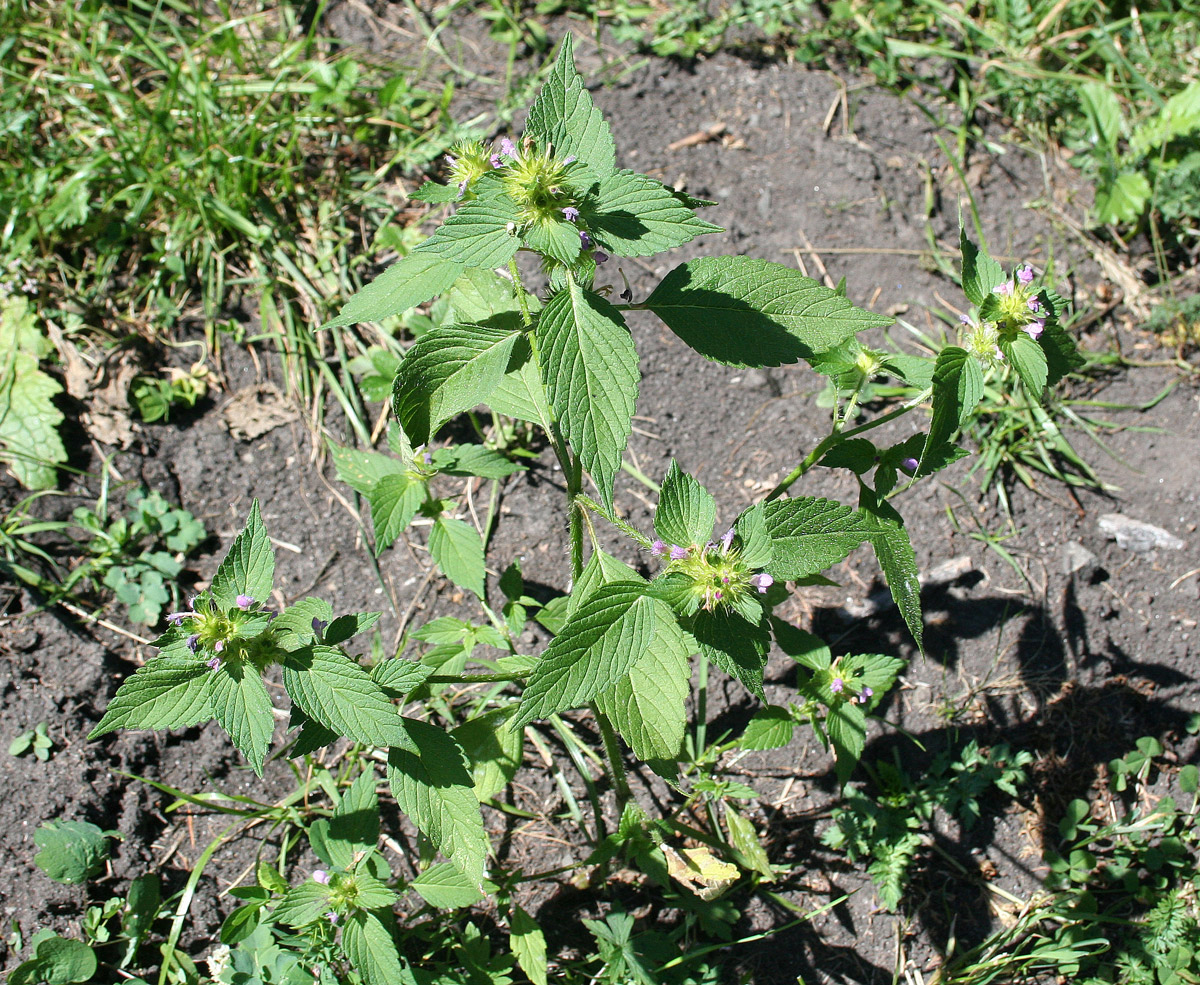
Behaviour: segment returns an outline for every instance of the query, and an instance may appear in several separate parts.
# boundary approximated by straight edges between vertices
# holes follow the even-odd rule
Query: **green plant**
[[[869,794],[859,788],[846,792],[844,804],[834,808],[832,822],[822,838],[824,844],[847,855],[849,860],[870,859],[868,870],[884,906],[890,910],[898,909],[911,877],[911,870],[919,851],[932,845],[928,829],[938,809],[970,830],[982,816],[981,799],[995,789],[1014,797],[1026,780],[1025,767],[1034,759],[1028,751],[1012,751],[1005,743],[984,750],[973,740],[956,757],[950,750],[939,754],[921,776],[911,776],[900,765],[878,760],[872,772],[876,793]]]
[[[935,359],[863,364],[861,377],[887,373],[909,385],[925,373],[918,398],[857,424],[857,385],[837,402],[828,433],[765,498],[717,525],[717,499],[675,461],[662,480],[651,532],[638,530],[618,513],[614,497],[639,388],[638,357],[624,314],[649,311],[699,354],[723,365],[764,367],[807,361],[817,372],[838,377],[856,333],[887,321],[788,267],[745,256],[706,257],[681,263],[640,303],[597,283],[598,269],[613,256],[649,257],[717,229],[695,213],[706,204],[617,166],[610,131],[576,72],[569,37],[528,116],[523,138],[458,144],[448,161],[450,184],[426,183],[419,197],[457,207],[437,230],[347,302],[327,330],[389,319],[442,294],[444,311],[404,352],[392,385],[391,456],[353,447],[333,450],[339,475],[370,502],[377,553],[422,515],[430,558],[450,582],[478,601],[483,621],[440,618],[408,632],[407,646],[362,664],[349,642],[374,626],[379,613],[336,614],[330,601],[307,597],[274,612],[275,555],[257,502],[209,583],[154,642],[159,653],[121,684],[91,738],[123,728],[177,728],[215,719],[259,775],[271,750],[276,721],[266,675],[278,675],[291,704],[292,758],[348,739],[361,770],[327,787],[332,813],[306,823],[308,842],[322,865],[296,886],[263,867],[225,941],[242,952],[231,975],[292,974],[289,951],[317,958],[325,974],[381,985],[427,975],[438,981],[506,980],[516,963],[539,980],[545,943],[511,905],[512,886],[528,876],[489,862],[492,846],[483,815],[520,768],[526,740],[544,749],[543,728],[576,768],[591,809],[590,823],[557,766],[554,779],[600,870],[620,853],[674,892],[688,914],[674,938],[636,931],[631,917],[615,910],[588,925],[598,948],[587,973],[609,979],[672,980],[713,973],[705,948],[683,950],[694,927],[728,936],[737,911],[716,897],[776,876],[751,822],[732,802],[746,799],[744,786],[702,770],[693,787],[709,816],[710,830],[651,816],[634,799],[625,769],[627,756],[679,784],[680,764],[709,754],[702,739],[684,751],[693,656],[704,681],[714,667],[762,700],[766,657],[775,642],[800,663],[799,702],[767,713],[766,729],[780,734],[807,722],[833,747],[838,777],[847,779],[864,746],[868,717],[895,678],[901,662],[885,655],[833,654],[828,645],[777,616],[788,582],[808,584],[864,543],[874,550],[905,623],[920,646],[922,622],[915,554],[902,518],[887,501],[902,477],[921,480],[967,454],[954,440],[982,400],[985,370],[1000,361],[1015,368],[1007,382],[1038,397],[1075,364],[1074,343],[1058,322],[1064,302],[1025,265],[1009,273],[962,234],[962,284],[971,308],[959,345],[946,345]],[[548,443],[562,473],[569,538],[569,591],[540,607],[526,592],[519,566],[499,563],[501,602],[488,585],[486,558],[494,512],[470,523],[441,491],[457,476],[503,477],[518,467],[493,447],[437,444],[442,425],[480,406],[531,425]],[[513,956],[495,952],[491,937],[469,923],[451,949],[446,921],[415,916],[398,926],[393,905],[410,890],[433,909],[460,909],[492,894]],[[385,763],[390,798],[422,835],[412,873],[395,874],[381,855],[375,761]],[[858,490],[855,504],[788,493],[818,462],[848,470]],[[976,809],[971,775],[987,773],[990,784],[1012,784],[1015,769],[970,761],[942,796],[962,816]],[[928,401],[933,404],[929,428],[879,448],[864,436]],[[655,570],[649,579],[599,545],[598,522],[609,523]],[[538,259],[550,282],[544,299],[526,290],[516,256],[523,251]],[[553,638],[539,654],[525,653],[520,640],[533,611]],[[594,767],[607,774],[621,823],[609,833]],[[571,726],[570,717],[590,713],[598,736],[595,750]]]
[[[168,421],[173,406],[193,408],[207,391],[207,368],[200,361],[185,372],[173,368],[167,378],[146,376],[135,378],[130,394],[140,416],[148,423]]]
[[[112,591],[118,600],[126,606],[130,621],[151,626],[159,624],[164,605],[178,602],[176,580],[182,571],[182,558],[194,551],[207,536],[203,523],[181,508],[173,507],[156,491],[134,490],[125,497],[132,512],[126,516],[109,518],[107,472],[103,490],[95,508],[79,507],[73,513],[74,525],[91,538],[85,545],[86,558],[64,582],[62,592],[70,592],[78,585],[101,584]]]
[[[50,354],[53,348],[38,326],[38,321],[26,298],[19,295],[4,296],[0,293],[0,458],[26,488],[36,490],[52,489],[57,483],[57,466],[67,461],[66,451],[58,432],[63,416],[52,400],[63,388],[39,368],[39,362]]]
[[[42,721],[33,728],[25,731],[16,736],[10,743],[8,750],[10,756],[22,756],[31,751],[39,761],[44,762],[48,760],[54,748],[54,743],[48,735],[48,722]]]

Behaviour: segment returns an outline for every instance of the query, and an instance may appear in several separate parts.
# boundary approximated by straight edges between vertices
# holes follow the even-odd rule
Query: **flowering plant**
[[[625,823],[630,799],[620,738],[635,758],[675,782],[683,752],[692,658],[714,665],[762,699],[764,664],[773,643],[798,664],[797,701],[761,710],[747,732],[746,747],[783,746],[799,724],[812,727],[833,753],[843,783],[863,750],[868,717],[888,695],[903,661],[883,654],[834,654],[825,642],[774,614],[793,584],[810,584],[865,542],[873,548],[900,613],[919,647],[922,633],[918,570],[905,523],[890,501],[902,476],[909,485],[968,454],[955,440],[982,397],[985,374],[1001,372],[1036,398],[1074,365],[1074,345],[1057,320],[1065,304],[1024,265],[1010,275],[962,235],[962,285],[973,310],[964,319],[962,345],[945,346],[934,360],[868,350],[856,336],[890,321],[783,265],[745,256],[706,257],[681,263],[641,303],[597,285],[597,267],[613,257],[648,257],[719,229],[695,214],[709,204],[617,165],[610,131],[575,69],[569,36],[518,140],[462,144],[450,155],[448,184],[426,183],[417,196],[455,209],[428,239],[349,300],[330,328],[384,319],[441,295],[444,318],[409,347],[394,380],[392,454],[336,449],[337,472],[371,504],[377,552],[388,546],[419,513],[430,521],[429,553],[450,581],[478,597],[485,625],[440,618],[411,634],[434,648],[419,660],[399,654],[366,668],[344,649],[348,640],[372,626],[378,613],[334,617],[328,602],[306,598],[272,617],[263,607],[273,588],[274,558],[257,503],[211,584],[156,642],[161,652],[122,685],[92,737],[120,728],[174,728],[215,718],[260,773],[274,733],[273,707],[263,677],[277,668],[292,705],[293,757],[344,738],[385,751],[389,786],[400,809],[448,861],[438,878],[401,887],[374,851],[379,832],[372,770],[346,793],[334,814],[373,813],[377,819],[343,844],[325,828],[309,837],[325,868],[298,887],[276,887],[275,921],[294,927],[321,926],[368,983],[405,981],[398,955],[381,960],[373,948],[393,933],[396,889],[411,887],[428,899],[474,900],[485,888],[491,846],[479,807],[509,782],[520,764],[524,730],[534,722],[586,707],[596,719]],[[637,530],[618,513],[612,497],[638,398],[638,357],[624,314],[650,311],[701,356],[732,367],[772,367],[804,361],[833,382],[839,407],[830,433],[761,501],[718,528],[715,497],[674,461],[663,478],[651,532]],[[485,580],[485,542],[476,528],[451,516],[430,485],[441,474],[500,478],[519,467],[492,449],[433,445],[445,422],[482,404],[542,430],[562,470],[570,535],[570,592],[536,612],[554,638],[537,656],[521,652],[518,642],[535,603],[512,564],[498,583],[507,602],[496,607]],[[455,728],[443,728],[418,700],[444,682],[522,685],[511,694],[494,690]],[[789,494],[797,481],[816,465],[849,470],[857,479],[857,503]],[[920,389],[918,398],[853,427],[862,388],[883,375]],[[611,523],[655,563],[650,578],[598,546],[596,519]],[[866,434],[928,403],[929,427],[898,443],[878,447]],[[526,290],[515,258],[520,250],[538,255],[550,287],[543,299]],[[487,674],[464,672],[480,642],[506,651]],[[726,822],[744,834],[749,822],[729,811]],[[534,933],[515,907],[512,924]],[[745,843],[732,857],[755,858]]]

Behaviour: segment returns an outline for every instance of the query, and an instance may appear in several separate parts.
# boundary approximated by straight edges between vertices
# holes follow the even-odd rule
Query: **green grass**
[[[384,182],[434,161],[461,132],[446,112],[453,89],[429,93],[411,85],[403,67],[375,65],[359,55],[332,55],[330,45],[300,23],[294,8],[220,4],[201,16],[192,5],[175,2],[113,4],[91,0],[70,4],[16,0],[0,7],[0,158],[21,166],[0,169],[0,279],[35,296],[41,316],[75,334],[112,344],[135,335],[157,342],[177,335],[184,326],[203,325],[210,348],[221,345],[220,327],[239,315],[256,314],[262,330],[238,335],[272,339],[284,355],[291,389],[311,407],[325,387],[355,416],[348,378],[316,367],[314,357],[335,361],[355,339],[313,342],[312,332],[359,283],[356,264],[372,264],[405,240],[404,198]]]

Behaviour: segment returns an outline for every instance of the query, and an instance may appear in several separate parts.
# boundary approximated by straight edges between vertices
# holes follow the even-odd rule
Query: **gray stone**
[[[1098,518],[1098,528],[1111,539],[1115,539],[1119,547],[1139,553],[1146,553],[1157,548],[1179,550],[1186,546],[1184,542],[1162,528],[1118,514],[1105,514]]]
[[[1087,578],[1095,571],[1097,564],[1097,556],[1081,544],[1075,541],[1068,541],[1063,547],[1063,573],[1069,575],[1080,573],[1082,578]]]

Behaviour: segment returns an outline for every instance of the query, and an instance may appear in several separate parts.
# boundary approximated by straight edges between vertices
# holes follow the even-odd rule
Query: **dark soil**
[[[881,911],[864,872],[819,845],[836,791],[829,757],[808,733],[784,749],[745,756],[732,769],[761,795],[750,815],[767,835],[772,861],[795,868],[779,891],[804,911],[851,892],[850,900],[807,924],[729,952],[730,968],[754,982],[891,982],[899,953],[928,975],[953,934],[962,949],[997,927],[983,880],[1023,897],[1038,887],[1041,841],[1070,797],[1086,796],[1111,760],[1144,734],[1160,737],[1174,761],[1196,760],[1183,724],[1198,709],[1200,402],[1195,386],[1183,380],[1150,412],[1094,411],[1125,430],[1105,436],[1108,452],[1076,432],[1076,446],[1114,488],[1102,495],[1040,479],[1034,491],[1010,482],[1011,520],[968,474],[967,460],[899,500],[923,571],[965,555],[971,574],[926,594],[926,650],[918,654],[893,609],[855,617],[882,582],[871,556],[857,553],[830,573],[843,587],[798,589],[782,614],[836,641],[839,652],[885,651],[911,658],[901,685],[879,713],[925,746],[877,723],[866,758],[901,756],[910,769],[951,743],[1008,741],[1037,755],[1034,790],[969,833],[948,821],[937,840],[957,867],[931,855],[921,866],[905,918]],[[851,300],[930,330],[957,288],[921,262],[930,234],[952,246],[967,192],[937,146],[933,124],[913,105],[863,83],[780,63],[755,64],[723,54],[690,66],[653,61],[631,69],[580,38],[582,72],[617,80],[593,93],[612,124],[620,163],[720,203],[705,216],[728,230],[671,255],[621,264],[636,297],[644,297],[669,269],[688,257],[733,252],[804,266],[811,276],[846,277]],[[36,600],[5,587],[0,625],[0,739],[47,720],[57,747],[51,761],[1,757],[2,914],[28,937],[41,926],[78,936],[84,908],[151,868],[174,890],[232,819],[194,806],[166,813],[174,798],[126,775],[131,773],[189,793],[216,790],[272,802],[296,785],[286,764],[272,763],[264,782],[244,768],[217,727],[83,741],[121,681],[151,654],[149,648],[59,611],[30,614]],[[231,394],[280,373],[269,357],[252,361],[235,353],[225,367],[226,392],[186,424],[143,427],[141,449],[115,459],[122,477],[143,482],[203,518],[215,535],[193,575],[207,578],[256,497],[278,546],[277,603],[319,594],[341,611],[383,610],[382,644],[391,647],[403,613],[476,615],[453,587],[428,578],[421,531],[383,555],[378,585],[340,487],[299,421],[241,443],[220,426],[220,407]],[[816,401],[823,382],[808,369],[734,370],[707,363],[649,316],[632,321],[644,373],[630,458],[647,475],[659,479],[673,456],[715,493],[725,520],[768,491],[824,433],[829,413]],[[1082,215],[1064,174],[1011,142],[975,158],[965,177],[993,252],[1055,268],[1083,307],[1097,294],[1101,275],[1045,203]],[[567,579],[566,526],[549,454],[507,484],[490,558],[497,571],[518,557],[531,584],[562,591]],[[87,820],[121,833],[109,875],[85,888],[58,886],[33,867],[33,832],[54,818]],[[185,947],[202,957],[234,901],[225,893],[259,856],[275,860],[274,836],[260,827],[221,849],[207,866],[188,918]],[[568,864],[587,853],[577,833],[550,819],[509,838],[501,857],[534,870]],[[1178,378],[1170,367],[1131,370],[1073,387],[1078,396],[1141,405]],[[1106,538],[1096,519],[1118,512],[1163,527],[1186,542],[1186,548],[1134,554]],[[756,706],[743,689],[718,677],[709,690],[710,735],[741,727]],[[555,787],[531,768],[514,784],[513,802],[548,819],[561,807]],[[532,911],[595,913],[604,900],[562,885],[524,900]],[[652,498],[633,478],[620,475],[615,501],[632,523],[649,530]],[[737,899],[744,912],[736,936],[768,930],[794,919],[775,905]],[[844,474],[817,468],[801,491],[852,501],[856,492]],[[330,29],[377,46],[388,38],[346,4]],[[1103,349],[1116,332],[1126,352],[1143,342],[1117,322],[1097,321],[1082,344]],[[790,695],[789,660],[776,653],[767,668],[768,698],[783,704]],[[1095,564],[1069,575],[1063,557],[1069,541],[1095,553]],[[725,137],[672,151],[669,144],[718,122]],[[635,783],[648,808],[663,789]],[[96,493],[79,486],[66,508]],[[984,541],[999,542],[1021,574]],[[5,506],[19,497],[11,483],[3,488]],[[893,341],[908,346],[908,332],[894,327]],[[604,271],[622,289],[615,262]],[[479,64],[501,64],[486,48]],[[494,815],[496,834],[512,823]]]

